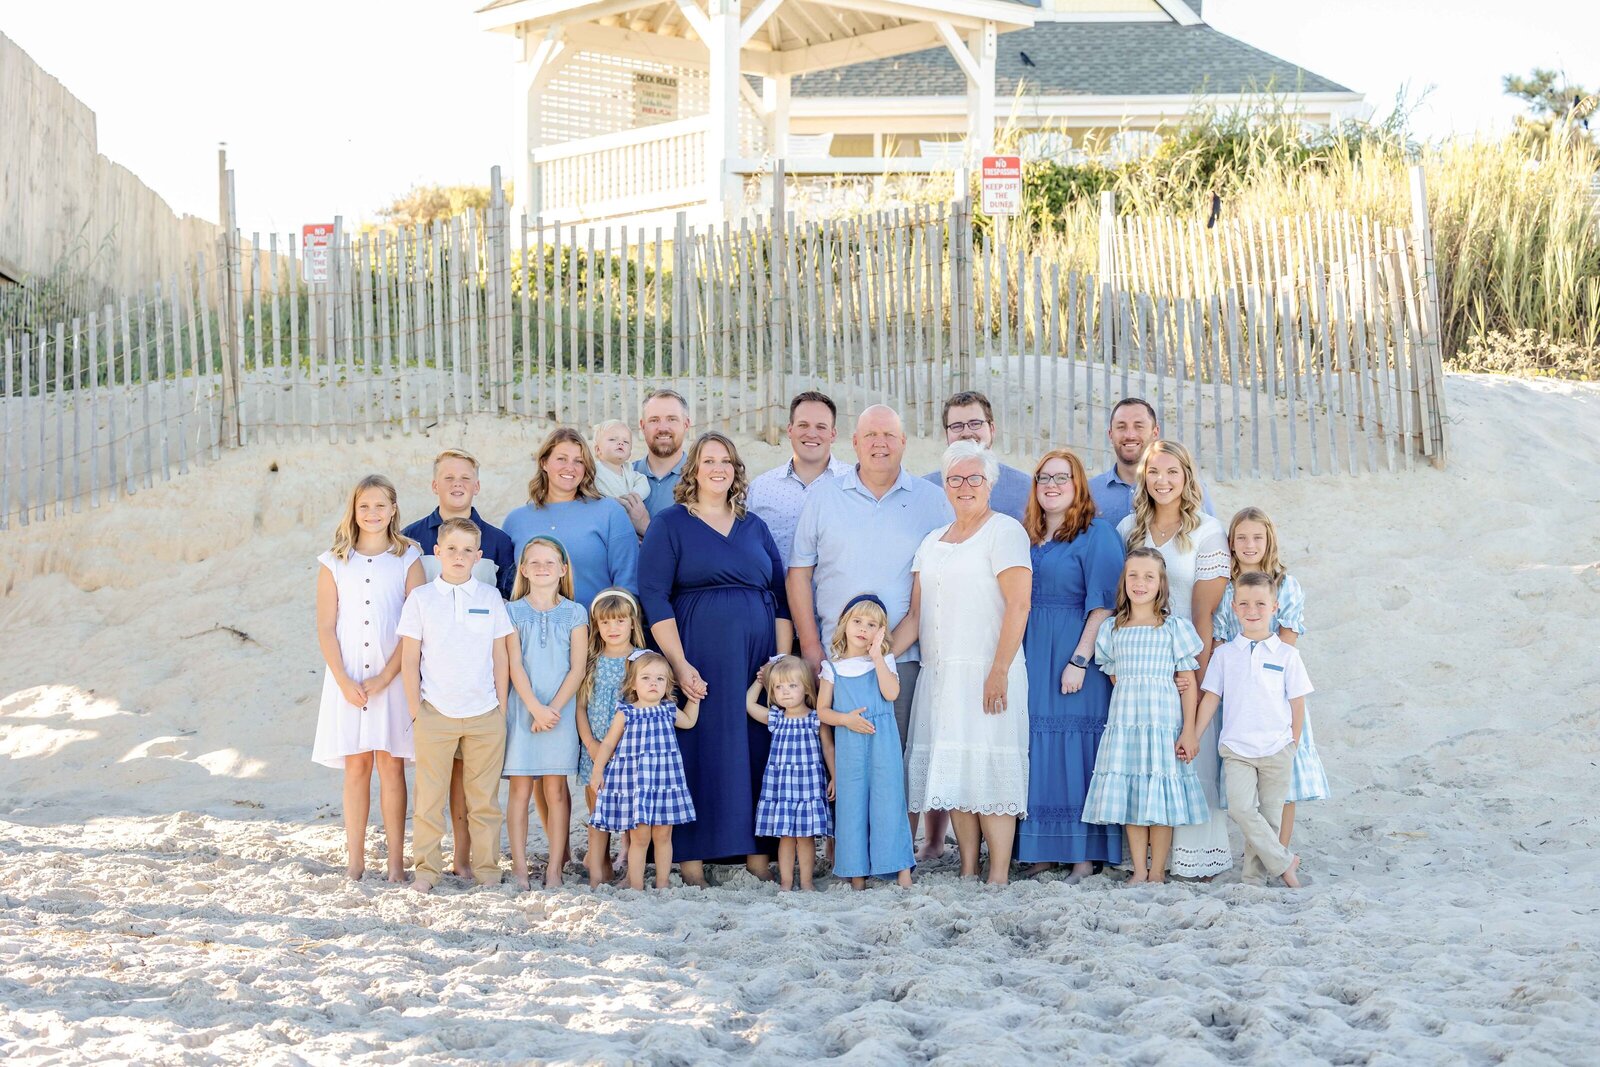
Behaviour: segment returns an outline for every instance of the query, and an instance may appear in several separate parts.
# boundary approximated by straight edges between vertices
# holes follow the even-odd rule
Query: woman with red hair
[[[1110,681],[1094,664],[1094,643],[1101,624],[1113,611],[1124,558],[1122,542],[1111,524],[1098,517],[1083,464],[1071,450],[1055,448],[1037,464],[1023,522],[1032,544],[1032,606],[1023,644],[1029,678],[1029,745],[1030,767],[1028,817],[1019,830],[1018,857],[1031,877],[1058,863],[1073,865],[1067,880],[1074,883],[1091,873],[1095,862],[1115,864],[1122,860],[1121,827],[1084,824],[1083,809],[1112,695]]]

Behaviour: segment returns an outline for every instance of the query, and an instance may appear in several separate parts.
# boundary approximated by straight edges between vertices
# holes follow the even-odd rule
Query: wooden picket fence
[[[1230,273],[1208,275],[1196,252],[1140,237],[1176,222],[1104,220],[1099,274],[1066,271],[998,231],[982,239],[965,203],[839,220],[800,222],[782,211],[745,223],[646,230],[573,228],[553,219],[513,220],[500,197],[483,211],[400,231],[335,235],[325,280],[305,283],[297,238],[237,234],[141,300],[126,300],[6,346],[0,378],[0,528],[101,505],[240,447],[295,441],[343,441],[416,433],[482,413],[581,426],[636,414],[647,390],[667,385],[689,397],[695,426],[778,439],[792,392],[818,387],[839,401],[842,433],[865,405],[884,401],[902,412],[908,433],[942,439],[941,400],[955,389],[983,389],[995,404],[999,447],[1025,459],[1055,445],[1073,446],[1093,469],[1110,465],[1104,431],[1110,408],[1121,396],[1141,395],[1158,409],[1164,435],[1187,443],[1211,478],[1348,474],[1410,467],[1417,456],[1443,462],[1446,422],[1428,233],[1354,218],[1324,222],[1337,241],[1290,240],[1264,271],[1235,253]],[[1285,220],[1272,233],[1310,234],[1311,220]]]

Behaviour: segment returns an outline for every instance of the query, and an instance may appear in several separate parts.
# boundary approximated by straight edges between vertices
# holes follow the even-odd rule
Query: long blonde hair
[[[882,638],[883,650],[886,656],[892,651],[892,643],[887,614],[882,607],[870,600],[862,600],[845,610],[839,617],[829,648],[831,655],[836,658],[846,656],[848,644],[847,624],[856,615],[868,615],[883,628]]]
[[[332,554],[342,562],[347,561],[361,532],[355,517],[358,497],[368,489],[379,488],[387,494],[392,509],[386,532],[389,543],[386,551],[401,557],[415,542],[403,535],[395,485],[382,474],[369,474],[359,481],[350,494],[342,516],[336,527],[331,547]]]
[[[1136,559],[1154,559],[1159,565],[1160,581],[1156,597],[1152,605],[1158,617],[1164,621],[1171,615],[1169,582],[1165,558],[1154,548],[1141,546],[1130,549],[1124,562],[1123,573],[1118,583],[1116,608],[1114,618],[1115,626],[1126,626],[1130,620],[1133,606],[1127,592],[1127,565]]]
[[[644,647],[645,643],[641,609],[633,595],[619,588],[613,587],[601,591],[591,603],[589,614],[589,636],[584,677],[577,695],[577,708],[586,709],[593,690],[597,665],[606,644],[597,623],[616,619],[628,619],[631,625],[630,641],[635,649]]]
[[[736,518],[742,518],[745,513],[745,500],[749,482],[745,466],[732,439],[717,431],[707,431],[699,436],[689,449],[680,479],[674,489],[674,501],[685,506],[693,514],[698,502],[698,468],[704,448],[708,443],[718,443],[724,446],[733,464],[733,474],[728,491],[728,502]]]
[[[1237,580],[1242,572],[1239,560],[1232,555],[1234,534],[1242,522],[1256,522],[1264,526],[1266,534],[1266,545],[1260,568],[1270,579],[1275,590],[1287,573],[1280,557],[1278,540],[1273,522],[1263,510],[1254,506],[1247,506],[1236,513],[1230,522],[1227,535],[1231,562],[1231,580]]]
[[[531,583],[524,574],[522,569],[528,550],[537,544],[545,544],[555,549],[561,562],[565,568],[565,572],[558,582],[558,595],[571,601],[575,597],[573,570],[566,548],[559,539],[548,533],[531,536],[518,553],[516,574],[513,581],[512,600],[519,600],[527,596],[531,589]]]
[[[573,444],[579,447],[585,471],[576,489],[576,499],[601,500],[601,495],[595,484],[596,461],[588,443],[581,433],[574,428],[562,426],[551,431],[540,445],[535,457],[535,468],[528,484],[529,501],[542,508],[549,498],[549,484],[543,465],[559,444]]]
[[[1136,473],[1133,494],[1133,525],[1126,540],[1127,548],[1132,549],[1143,545],[1155,515],[1156,505],[1149,495],[1145,472],[1151,457],[1158,454],[1169,454],[1178,461],[1184,477],[1184,484],[1179,501],[1180,523],[1175,539],[1178,548],[1187,552],[1192,546],[1190,535],[1203,521],[1203,498],[1192,458],[1186,448],[1178,442],[1158,438],[1150,443],[1141,457]]]

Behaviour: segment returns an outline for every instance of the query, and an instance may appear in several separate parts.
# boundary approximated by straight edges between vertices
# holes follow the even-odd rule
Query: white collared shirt
[[[405,601],[396,635],[421,641],[421,697],[446,717],[467,718],[499,708],[493,668],[493,643],[515,629],[497,589],[474,578],[456,586],[440,577],[414,590]]]
[[[1291,700],[1314,692],[1297,649],[1273,634],[1257,642],[1241,635],[1216,649],[1211,658],[1201,688],[1222,698],[1220,743],[1241,756],[1256,758],[1274,755],[1293,743]]]
[[[837,660],[825,660],[821,666],[820,676],[823,681],[834,682],[840,677],[855,677],[874,672],[876,668],[870,656],[843,657]],[[892,654],[887,654],[884,661],[892,674],[899,676],[897,662]]]
[[[764,520],[771,532],[784,565],[788,566],[800,514],[808,492],[832,477],[851,469],[851,465],[830,455],[827,467],[809,484],[802,482],[795,473],[793,456],[781,467],[771,469],[752,480],[746,498],[747,509]]]

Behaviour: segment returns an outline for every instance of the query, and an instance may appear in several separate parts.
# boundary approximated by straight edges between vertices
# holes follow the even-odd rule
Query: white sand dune
[[[1353,478],[1212,485],[1219,512],[1258,502],[1278,519],[1290,565],[1309,592],[1307,663],[1319,690],[1311,705],[1336,800],[1301,807],[1297,844],[1315,884],[1298,894],[1219,882],[1125,890],[1100,877],[1075,887],[1049,881],[993,890],[959,882],[948,862],[920,872],[916,889],[781,897],[741,872],[713,891],[469,891],[451,880],[431,899],[344,877],[337,775],[308,761],[321,671],[310,623],[315,560],[352,478],[372,468],[396,477],[408,518],[427,509],[428,458],[446,442],[471,447],[487,464],[483,513],[496,519],[518,501],[538,428],[484,421],[450,437],[255,448],[108,508],[7,533],[0,575],[0,1050],[11,1062],[656,1062],[838,1057],[848,1062],[1034,1062],[1070,1054],[1087,1062],[1592,1063],[1600,1036],[1600,816],[1600,699],[1595,690],[1600,628],[1600,388],[1580,385],[1452,376],[1452,459],[1448,470]],[[765,470],[782,451],[752,443],[746,459]],[[912,466],[932,467],[934,448],[919,444]]]

